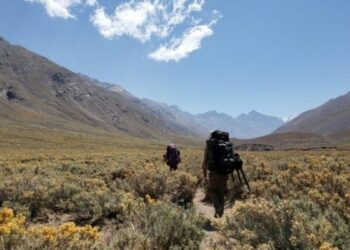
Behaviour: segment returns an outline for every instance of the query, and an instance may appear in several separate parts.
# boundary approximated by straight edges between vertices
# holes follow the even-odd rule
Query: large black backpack
[[[207,159],[208,169],[222,175],[232,174],[235,169],[241,169],[243,163],[238,154],[234,154],[233,149],[233,144],[230,142],[228,133],[222,131],[216,130],[211,133],[211,137],[207,141]]]
[[[176,147],[176,145],[172,144],[168,146],[167,147],[167,151],[165,156],[167,164],[171,166],[175,166],[181,162],[180,156],[180,152],[179,151]]]

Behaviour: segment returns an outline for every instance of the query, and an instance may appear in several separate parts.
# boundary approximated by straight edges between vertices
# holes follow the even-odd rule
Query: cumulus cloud
[[[79,5],[83,5],[94,6],[98,4],[97,0],[26,0],[24,1],[38,3],[42,4],[45,8],[49,16],[54,17],[59,17],[64,19],[75,18],[75,16],[71,13],[71,9]]]
[[[148,57],[157,61],[178,61],[186,57],[192,52],[201,48],[201,43],[204,38],[213,35],[212,25],[218,20],[218,12],[214,11],[212,15],[213,21],[206,23],[202,19],[207,19],[200,15],[203,10],[205,0],[122,0],[117,2],[114,12],[110,13],[98,0],[26,0],[24,1],[42,4],[50,17],[57,17],[65,19],[76,18],[76,16],[72,13],[73,9],[79,6],[86,6],[95,7],[90,17],[92,23],[103,37],[110,39],[126,36],[136,39],[142,43],[148,42],[155,37],[159,40],[164,40],[182,30],[186,30],[177,38],[173,38],[167,43],[163,43],[156,51],[149,53]]]
[[[187,57],[192,52],[201,48],[201,43],[204,38],[213,35],[213,31],[211,26],[217,22],[217,19],[216,19],[208,24],[202,25],[197,25],[186,30],[182,37],[173,39],[170,43],[166,45],[162,45],[155,51],[149,54],[148,56],[153,59],[159,62],[164,61],[164,62],[175,61],[177,62],[182,59]]]
[[[103,37],[110,38],[114,38],[126,35],[137,39],[143,43],[150,40],[152,36],[163,38],[168,36],[176,26],[184,23],[187,19],[191,18],[191,13],[201,11],[204,1],[205,0],[195,0],[191,1],[185,0],[173,0],[169,1],[149,0],[144,0],[142,1],[130,1],[118,4],[112,15],[108,15],[104,7],[97,8],[91,19],[92,23],[96,26]]]
[[[103,36],[107,38],[119,37],[125,35],[135,38],[143,42],[148,41],[152,35],[165,36],[167,32],[166,27],[161,24],[159,18],[163,9],[163,5],[157,2],[144,1],[136,3],[132,1],[130,2],[123,3],[116,7],[114,15],[108,15],[103,7],[98,7],[93,15],[92,14],[91,20],[101,34]]]

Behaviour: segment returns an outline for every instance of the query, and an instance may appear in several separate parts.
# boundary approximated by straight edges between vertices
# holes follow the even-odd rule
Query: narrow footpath
[[[198,212],[206,219],[207,219],[207,222],[203,229],[205,233],[205,236],[201,243],[200,248],[200,250],[210,249],[211,242],[212,243],[218,242],[221,239],[223,239],[223,236],[219,234],[217,228],[214,227],[212,221],[215,220],[223,220],[226,218],[225,217],[218,219],[214,219],[214,209],[211,203],[206,203],[208,202],[203,201],[205,197],[205,193],[203,189],[199,188],[197,191],[193,200],[193,203]]]

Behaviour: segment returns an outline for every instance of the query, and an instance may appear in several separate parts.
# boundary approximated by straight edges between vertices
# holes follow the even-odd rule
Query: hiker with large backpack
[[[173,171],[177,170],[178,166],[178,165],[181,161],[180,155],[180,151],[178,150],[176,145],[173,143],[171,144],[169,144],[166,149],[166,154],[163,156],[166,163],[170,168],[170,171]]]
[[[240,171],[243,176],[249,189],[249,185],[243,172],[242,167],[243,163],[238,154],[234,154],[233,150],[233,146],[229,139],[229,134],[226,132],[216,130],[211,133],[209,138],[206,142],[206,145],[202,167],[204,177],[207,183],[208,187],[209,194],[211,198],[215,209],[215,213],[214,217],[218,218],[223,216],[224,210],[224,197],[227,186],[228,176],[231,174],[233,178],[233,173],[236,169],[241,185]],[[209,171],[209,177],[208,174],[208,169]]]

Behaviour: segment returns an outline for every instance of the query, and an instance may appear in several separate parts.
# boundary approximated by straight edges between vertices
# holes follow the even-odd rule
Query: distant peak
[[[246,113],[242,113],[240,114],[235,118],[240,118],[248,116]]]
[[[260,114],[260,113],[254,110],[253,110],[251,111],[250,111],[248,115],[255,115]]]
[[[236,118],[240,118],[249,116],[253,116],[262,115],[262,114],[255,110],[250,111],[247,115],[246,113],[242,113]]]
[[[210,110],[212,111],[208,111],[203,114],[209,114],[213,115],[213,114],[217,115],[220,113],[214,110]]]
[[[223,112],[220,112],[213,110],[211,111],[210,111],[203,113],[203,115],[207,115],[219,117],[231,117],[231,116]]]

